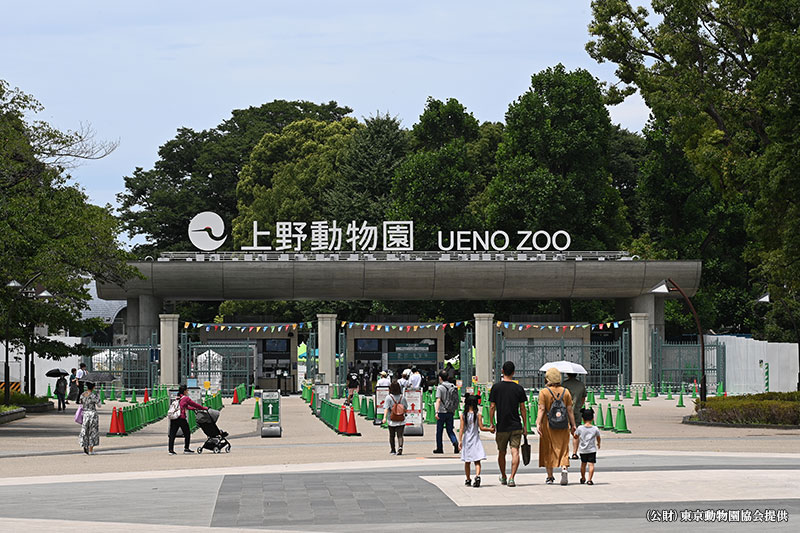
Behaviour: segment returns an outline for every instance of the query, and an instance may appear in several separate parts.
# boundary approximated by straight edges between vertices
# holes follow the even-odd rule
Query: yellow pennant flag
[[[184,328],[188,328],[190,324],[189,322],[185,322],[184,327]]]

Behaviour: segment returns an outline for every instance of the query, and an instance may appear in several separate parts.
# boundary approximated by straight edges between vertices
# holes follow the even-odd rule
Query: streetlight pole
[[[4,404],[10,404],[10,385],[9,348],[9,343],[11,316],[14,310],[14,306],[16,299],[16,292],[32,298],[37,296],[34,289],[29,289],[29,286],[43,273],[39,272],[29,279],[24,285],[14,280],[9,281],[5,287],[11,290],[8,313],[6,324],[5,346],[4,381],[5,390],[4,395]],[[26,380],[26,393],[28,390],[28,355],[26,346],[25,362]],[[50,293],[43,291],[43,297],[51,297]],[[20,372],[20,380],[23,378]]]
[[[705,344],[699,317],[690,299],[679,285],[669,277],[668,279],[655,287],[651,292],[658,293],[667,293],[673,289],[670,285],[682,295],[693,316],[697,328],[699,340],[700,348],[701,384],[700,382],[700,401],[705,402],[707,398],[705,352]]]

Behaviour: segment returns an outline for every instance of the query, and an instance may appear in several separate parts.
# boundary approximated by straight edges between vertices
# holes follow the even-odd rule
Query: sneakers
[[[481,479],[480,476],[476,476],[473,484],[473,488],[477,488],[479,487],[481,483]]]
[[[89,452],[88,447],[83,447],[83,452],[87,455],[89,455]]]
[[[568,471],[566,470],[562,470],[561,475],[561,479],[560,483],[563,487],[563,485],[568,485]]]
[[[513,478],[509,478],[507,482],[507,486],[510,487],[516,487],[516,484]]]
[[[184,449],[183,453],[186,454],[195,454],[195,451],[190,449]]]
[[[390,450],[390,455],[396,455],[396,451],[394,450]]]
[[[442,454],[445,452],[441,449],[436,449],[431,453],[438,454]]]
[[[501,475],[500,477],[499,475],[499,481],[501,485],[507,485],[507,479],[506,477]]]
[[[550,485],[554,484],[555,477],[547,477],[546,480],[546,484]]]
[[[469,478],[465,480],[465,486],[472,486],[472,482]]]
[[[168,453],[172,456],[177,455],[177,453],[173,451],[169,451]]]
[[[401,448],[399,448],[396,455],[401,456],[403,453],[403,449]]]

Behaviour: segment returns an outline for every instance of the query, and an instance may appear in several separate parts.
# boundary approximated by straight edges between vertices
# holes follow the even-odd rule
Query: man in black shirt
[[[515,366],[512,361],[506,361],[502,367],[502,381],[493,385],[490,391],[489,399],[490,403],[490,425],[496,429],[495,437],[498,449],[498,463],[501,474],[500,483],[512,487],[516,487],[514,478],[519,466],[520,460],[519,450],[524,429],[522,422],[527,417],[526,404],[526,396],[524,388],[513,381]],[[512,463],[510,477],[506,478],[506,451],[509,443],[511,447]]]
[[[346,405],[351,405],[353,396],[355,392],[357,392],[359,385],[359,375],[356,371],[354,366],[350,363],[349,371],[347,377],[348,396],[347,398]]]

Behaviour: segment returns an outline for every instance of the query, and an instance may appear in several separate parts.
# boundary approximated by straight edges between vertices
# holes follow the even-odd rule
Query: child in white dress
[[[480,486],[481,461],[486,459],[485,451],[480,439],[480,430],[487,431],[494,433],[494,429],[484,425],[478,406],[478,396],[466,394],[464,402],[464,410],[460,417],[459,440],[459,446],[461,453],[461,459],[465,464],[465,470],[466,478],[465,485],[472,486],[476,488]],[[470,463],[475,463],[476,474],[474,484],[470,478],[471,470]]]

